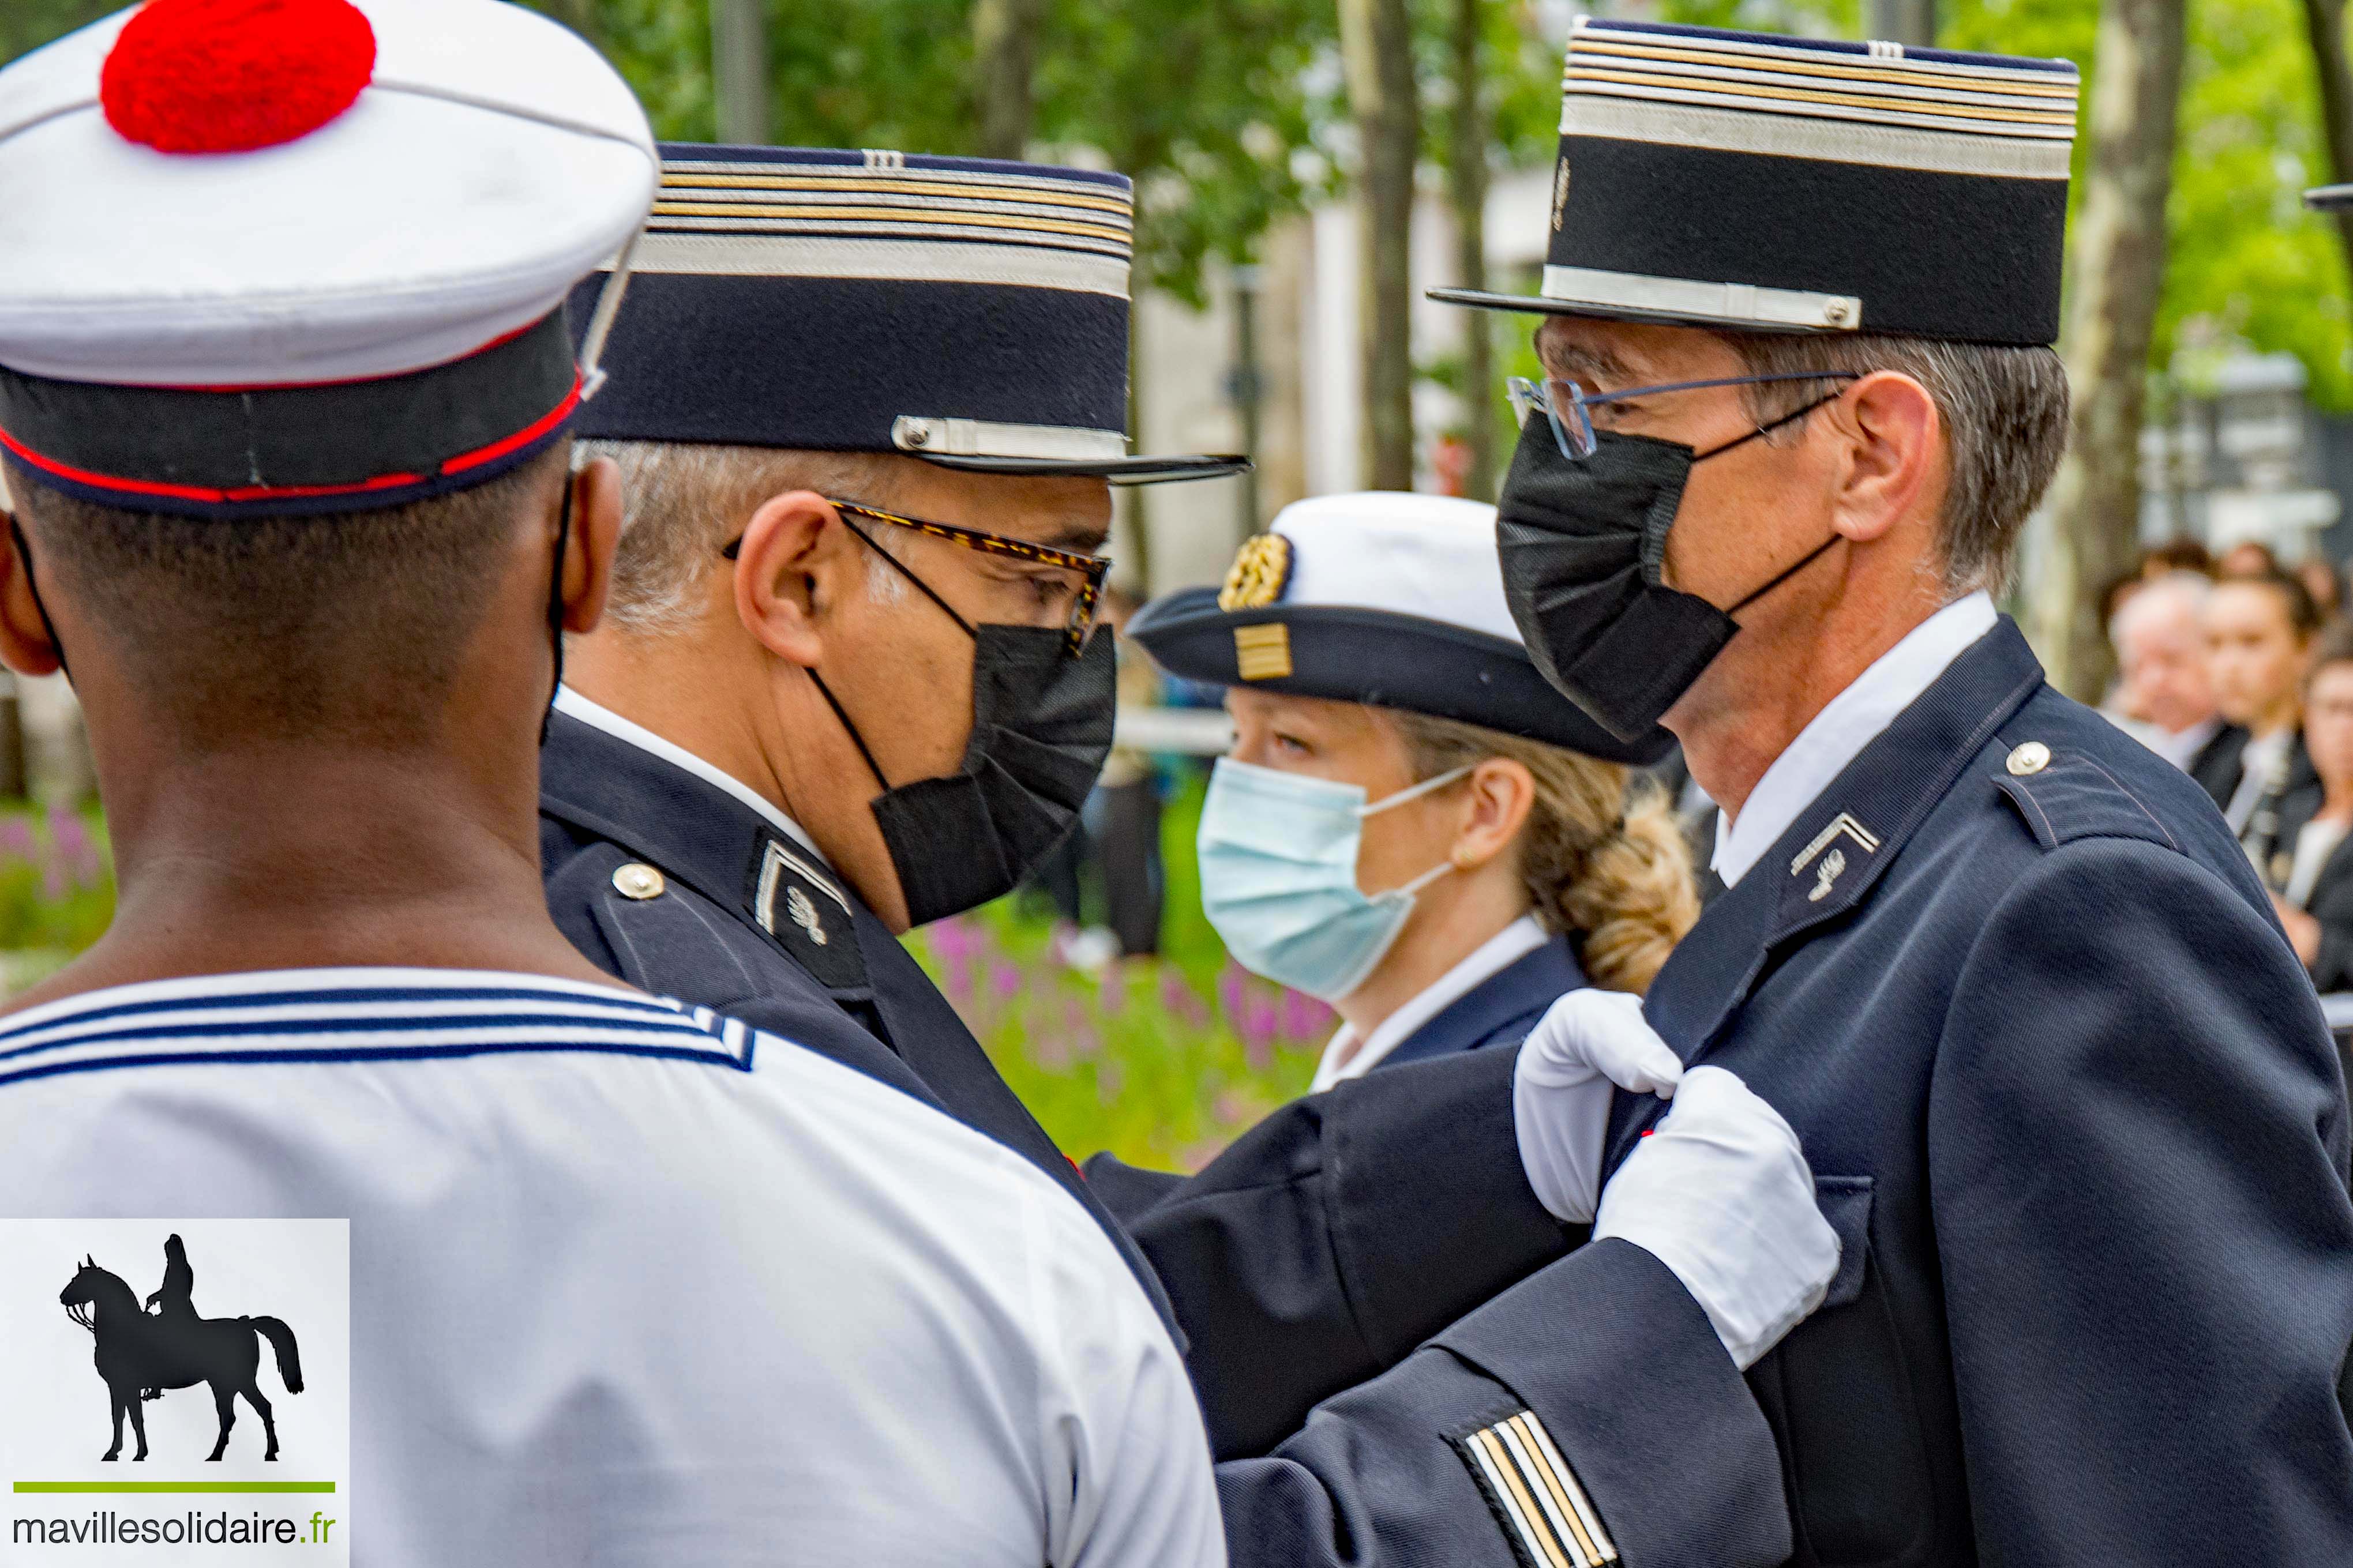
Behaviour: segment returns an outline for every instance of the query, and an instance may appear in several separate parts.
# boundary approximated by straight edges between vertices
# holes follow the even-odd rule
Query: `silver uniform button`
[[[652,866],[639,862],[631,862],[617,868],[611,876],[612,884],[624,897],[636,900],[650,900],[663,894],[667,883],[661,872]]]
[[[2027,776],[2039,773],[2050,763],[2052,754],[2047,745],[2039,742],[2028,742],[2019,745],[2009,753],[2006,761],[2007,772],[2015,776]]]

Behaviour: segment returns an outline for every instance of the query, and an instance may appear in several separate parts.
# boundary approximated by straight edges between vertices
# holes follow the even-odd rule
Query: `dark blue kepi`
[[[660,193],[629,261],[627,299],[603,352],[613,378],[582,411],[581,437],[902,454],[955,468],[1000,473],[1095,475],[1126,484],[1221,476],[1249,466],[1237,455],[1132,455],[1126,441],[1133,190],[1124,175],[1070,168],[900,153],[664,144]],[[599,279],[575,291],[571,316],[582,330],[591,319]]]

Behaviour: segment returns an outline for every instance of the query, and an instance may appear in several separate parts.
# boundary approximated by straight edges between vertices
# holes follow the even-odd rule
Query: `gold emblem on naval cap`
[[[1266,531],[1253,536],[1243,543],[1228,573],[1217,600],[1220,610],[1229,612],[1261,608],[1277,602],[1286,585],[1292,567],[1292,544],[1286,536]]]

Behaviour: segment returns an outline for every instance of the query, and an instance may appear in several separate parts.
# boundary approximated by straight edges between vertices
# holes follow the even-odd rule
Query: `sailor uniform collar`
[[[1670,959],[1650,991],[1647,1010],[1659,1033],[1689,1062],[1704,1053],[1746,997],[1775,949],[1862,904],[1908,839],[2006,721],[2043,683],[2044,672],[2013,622],[2006,617],[1963,653],[1801,812],[1751,872],[1711,904]]]
[[[132,1067],[436,1058],[551,1050],[665,1057],[749,1070],[756,1036],[746,1026],[712,1012],[618,988],[509,973],[386,967],[346,967],[204,975],[111,987],[64,998],[0,1020],[0,1083]]]
[[[620,730],[628,721],[595,722],[583,710],[594,706],[568,691],[551,719],[542,760],[541,810],[611,843],[760,930],[839,998],[863,1000],[871,994],[857,927],[864,907],[780,811],[745,799],[749,790],[665,742],[658,749]]]

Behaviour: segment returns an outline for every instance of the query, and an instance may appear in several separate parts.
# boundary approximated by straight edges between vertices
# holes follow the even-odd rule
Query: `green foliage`
[[[60,808],[42,813],[21,807],[0,813],[0,995],[32,983],[101,936],[112,917],[114,900],[111,863],[102,824],[95,810],[85,815]]]
[[[1333,162],[1318,137],[1337,119],[1336,70],[1322,68],[1336,47],[1335,11],[1327,0],[1052,0],[1040,37],[1037,137],[1046,146],[1085,151],[1136,180],[1139,212],[1137,279],[1200,306],[1204,259],[1247,260],[1266,224],[1330,184]]]
[[[5,62],[103,16],[120,7],[111,0],[0,0],[0,62]]]

